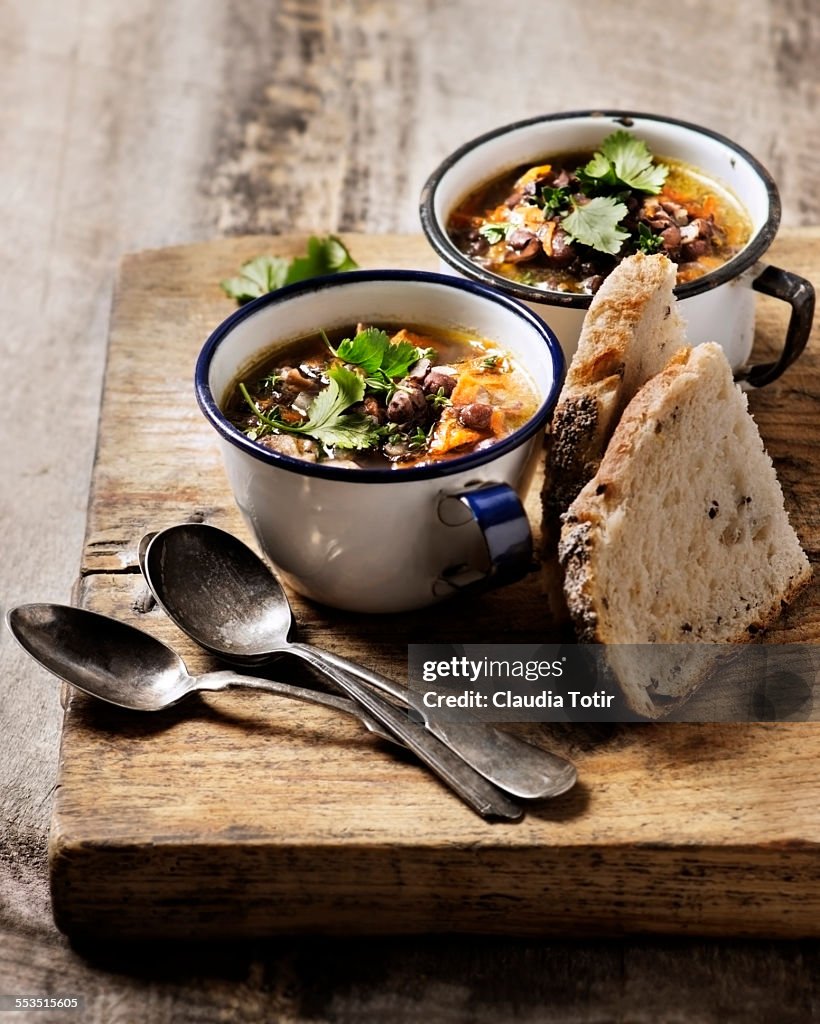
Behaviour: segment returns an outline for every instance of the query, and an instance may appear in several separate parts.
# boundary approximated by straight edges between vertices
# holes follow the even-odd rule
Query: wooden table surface
[[[820,44],[820,8],[809,0],[757,0],[728,4],[683,0],[674,22],[650,2],[518,5],[459,0],[436,5],[395,0],[136,0],[126,5],[103,0],[6,0],[0,11],[0,190],[3,334],[0,355],[2,402],[0,579],[3,608],[25,600],[68,600],[79,567],[112,285],[123,252],[231,234],[303,230],[416,231],[418,192],[429,170],[456,144],[500,123],[552,110],[605,106],[664,113],[705,124],[734,138],[767,164],[780,184],[787,226],[820,224],[817,48]],[[583,942],[441,939],[282,942],[201,949],[72,948],[53,926],[46,888],[46,842],[61,716],[58,687],[19,654],[4,629],[0,641],[0,994],[85,996],[85,1013],[17,1013],[15,1021],[376,1021],[737,1022],[804,1022],[820,1019],[820,948],[819,944],[646,939]]]

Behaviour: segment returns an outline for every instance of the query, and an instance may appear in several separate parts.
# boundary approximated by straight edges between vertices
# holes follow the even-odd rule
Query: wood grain
[[[799,936],[820,932],[820,782],[813,771],[820,745],[814,723],[734,726],[668,725],[534,729],[540,741],[572,754],[583,781],[568,795],[534,810],[515,826],[488,825],[452,798],[430,775],[408,760],[400,761],[355,725],[326,711],[241,692],[206,696],[145,720],[72,696],[66,715],[51,841],[52,892],[57,923],[72,934],[186,937],[311,932],[327,933],[452,931],[587,934],[640,931]],[[254,252],[289,254],[303,250],[304,236],[226,240],[137,254],[125,260],[116,295],[79,599],[87,607],[133,621],[176,646],[195,670],[212,664],[155,609],[147,611],[135,561],[142,533],[194,517],[245,534],[226,482],[213,435],[195,406],[189,377],[204,336],[231,310],[216,283]],[[476,641],[544,639],[548,629],[536,577],[492,595],[404,616],[356,616],[326,610],[293,595],[304,637],[401,678],[412,639]],[[756,415],[779,464],[787,454],[786,488],[795,524],[809,551],[818,552],[816,422],[800,413],[820,392],[820,358],[812,350],[784,380],[754,399]],[[418,236],[344,237],[363,266],[430,265],[433,257]],[[820,593],[816,584],[796,602],[770,640],[817,641]],[[786,233],[772,257],[809,272],[820,258],[820,232]],[[762,310],[758,341],[762,351],[782,329],[778,310]],[[537,522],[537,484],[528,511]],[[284,662],[276,673],[287,679],[294,670]]]
[[[101,0],[6,0],[0,11],[0,93],[2,250],[0,376],[6,385],[0,409],[0,494],[2,602],[67,598],[78,570],[94,447],[112,287],[119,256],[135,249],[256,231],[318,230],[415,231],[417,192],[433,165],[461,141],[511,119],[554,110],[610,105],[697,120],[738,140],[767,164],[781,185],[786,226],[819,223],[816,63],[820,13],[812,0],[757,0],[725,5],[685,0],[676,19],[659,15],[657,4],[636,0],[628,13],[604,0],[550,7],[548,40],[525,5],[503,12],[486,0],[462,0],[441,4],[259,0],[137,0],[123,6]],[[106,942],[77,954],[53,927],[47,890],[46,837],[54,788],[61,712],[57,689],[0,633],[0,991],[84,992],[91,1024],[125,1021],[391,1021],[511,1020],[593,1024],[614,1020],[662,1024],[800,1024],[820,1018],[818,944],[626,940],[584,943],[428,940],[224,945],[206,956],[199,950],[123,951]],[[39,1024],[75,1018],[36,1013]]]

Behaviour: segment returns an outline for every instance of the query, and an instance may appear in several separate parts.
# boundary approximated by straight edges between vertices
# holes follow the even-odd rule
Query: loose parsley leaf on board
[[[309,239],[306,257],[294,258],[290,266],[286,283],[290,284],[317,276],[336,273],[356,269],[357,265],[342,242],[335,235],[320,239],[314,236]]]
[[[604,197],[598,196],[583,204],[573,203],[573,210],[562,219],[562,227],[574,240],[598,250],[613,255],[618,253],[623,242],[629,237],[629,233],[618,226],[628,211],[626,205],[612,197]]]
[[[239,275],[222,281],[220,285],[228,296],[235,299],[240,305],[284,286],[313,277],[356,269],[358,265],[352,258],[343,243],[335,236],[330,235],[323,238],[312,236],[308,241],[306,257],[296,257],[291,260],[281,257],[263,255],[246,262],[241,266]]]
[[[259,256],[242,265],[239,276],[221,281],[220,285],[226,294],[241,304],[280,288],[286,283],[289,261],[281,257]]]

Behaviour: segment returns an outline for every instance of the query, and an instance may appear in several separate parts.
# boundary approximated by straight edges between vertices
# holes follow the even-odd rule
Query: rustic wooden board
[[[58,925],[74,935],[163,936],[255,935],[282,932],[397,932],[455,931],[568,934],[636,931],[788,936],[820,935],[820,727],[815,724],[528,727],[532,737],[575,758],[582,780],[572,793],[532,811],[516,825],[488,825],[454,799],[410,759],[400,760],[352,723],[325,711],[257,694],[206,695],[160,715],[139,718],[72,695],[67,705],[50,847],[52,895]],[[133,621],[176,647],[195,670],[211,665],[147,600],[135,560],[141,533],[194,517],[246,535],[228,491],[214,440],[195,406],[191,384],[193,362],[205,336],[232,308],[216,284],[244,259],[265,250],[285,255],[303,248],[302,237],[252,237],[139,253],[125,259],[115,299],[97,455],[77,598],[80,604]],[[331,613],[303,600],[294,601],[303,637],[402,677],[408,643],[415,639],[528,641],[547,637],[535,578],[496,594],[412,615],[381,618]],[[814,348],[780,383],[751,397],[753,408],[779,470],[794,523],[814,561],[818,551],[817,399],[820,394],[820,353]],[[347,237],[363,266],[434,266],[434,257],[416,236]],[[769,640],[815,643],[820,635],[820,596],[816,584],[795,603]],[[820,230],[785,231],[772,255],[781,264],[815,279],[820,269]],[[761,302],[759,350],[782,330],[783,310],[769,300]],[[297,674],[285,661],[277,669],[284,679]]]

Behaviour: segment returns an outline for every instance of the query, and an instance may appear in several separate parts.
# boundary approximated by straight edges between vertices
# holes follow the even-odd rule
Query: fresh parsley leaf
[[[290,284],[314,277],[355,269],[357,265],[341,241],[336,236],[329,236],[321,239],[313,236],[308,241],[307,253],[305,257],[293,258],[288,273],[286,283]]]
[[[339,345],[335,355],[345,362],[361,367],[367,375],[367,384],[372,390],[387,391],[392,389],[394,379],[403,377],[418,360],[428,355],[429,350],[422,350],[404,340],[393,343],[384,331],[370,327],[359,332],[353,339],[345,339]]]
[[[668,167],[662,164],[654,164],[653,157],[645,142],[621,128],[609,136],[601,143],[601,153],[612,165],[619,182],[639,191],[656,194],[660,191],[668,173]]]
[[[240,305],[284,286],[316,276],[356,269],[358,265],[352,258],[343,243],[335,236],[330,235],[323,238],[312,236],[308,242],[306,256],[289,260],[283,257],[261,255],[241,265],[240,275],[219,282],[222,288],[228,296],[235,299]]]
[[[583,204],[578,204],[573,201],[573,210],[562,219],[562,227],[576,241],[600,251],[614,255],[618,253],[623,242],[629,237],[629,233],[618,226],[628,211],[626,205],[612,197],[604,197],[598,196]]]
[[[369,374],[373,374],[381,368],[386,351],[390,346],[389,336],[382,330],[373,327],[369,327],[359,332],[353,339],[344,339],[336,351],[337,357],[345,362],[359,366]]]
[[[357,264],[344,244],[337,236],[329,235],[323,240],[324,256],[329,273],[345,272],[359,268]]]
[[[512,229],[513,225],[506,223],[486,223],[479,228],[479,233],[487,240],[490,245],[496,244],[506,239]]]
[[[364,398],[365,382],[359,374],[340,365],[333,365],[328,371],[329,385],[320,391],[308,409],[308,419],[297,428],[298,432],[307,434],[325,443],[322,434],[333,429],[334,423],[338,421],[344,411]]]
[[[595,152],[591,160],[581,169],[583,176],[582,180],[586,183],[594,185],[599,184],[616,185],[618,182],[614,167],[606,156],[601,152]]]
[[[562,187],[557,188],[545,185],[540,188],[538,197],[539,203],[543,208],[545,217],[549,218],[560,211],[569,202],[570,194],[570,188]]]
[[[661,189],[668,173],[666,165],[654,163],[654,159],[645,142],[620,128],[605,138],[589,162],[576,173],[587,193],[601,186],[612,188],[624,187],[649,194],[657,194]]]
[[[315,438],[327,448],[337,448],[362,450],[373,446],[378,440],[378,435],[371,419],[359,413],[347,413],[338,416],[321,427],[309,432],[306,428],[304,432]]]
[[[385,351],[381,367],[382,373],[387,377],[393,379],[405,376],[411,367],[422,357],[423,351],[405,340],[394,344],[392,342]]]
[[[662,250],[664,246],[664,240],[661,235],[653,232],[649,226],[641,221],[638,226],[638,230],[637,247],[639,251],[648,254],[656,253]]]
[[[227,295],[241,304],[281,287],[286,283],[289,261],[283,258],[263,255],[242,264],[239,276],[224,280],[220,284]]]

